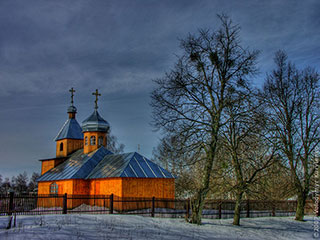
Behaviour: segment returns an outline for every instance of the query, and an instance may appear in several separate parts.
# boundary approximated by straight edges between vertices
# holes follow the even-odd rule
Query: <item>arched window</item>
[[[60,143],[60,151],[63,151],[63,143]]]
[[[50,186],[50,194],[58,194],[58,185],[56,183],[52,183]]]
[[[85,145],[88,145],[88,137],[86,135],[85,140]]]
[[[101,146],[103,145],[103,137],[101,135],[98,139],[98,145]]]
[[[91,136],[90,139],[90,145],[96,145],[96,137],[95,136]]]

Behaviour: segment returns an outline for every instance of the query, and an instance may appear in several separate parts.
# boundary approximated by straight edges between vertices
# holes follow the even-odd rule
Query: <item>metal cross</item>
[[[98,109],[98,96],[102,96],[100,95],[102,94],[98,93],[98,89],[95,89],[97,90],[93,93],[91,94],[96,96],[95,103],[95,109]]]
[[[73,87],[68,91],[71,92],[71,103],[72,107],[74,102],[73,101],[73,100],[75,89],[74,91]]]

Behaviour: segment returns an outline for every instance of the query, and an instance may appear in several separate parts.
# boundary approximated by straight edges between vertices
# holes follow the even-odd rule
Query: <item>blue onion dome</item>
[[[68,107],[67,113],[76,113],[77,112],[77,108],[74,106],[72,105]]]
[[[93,113],[86,119],[82,122],[82,131],[84,132],[91,131],[108,132],[108,131],[110,127],[109,123],[100,116],[96,108]]]

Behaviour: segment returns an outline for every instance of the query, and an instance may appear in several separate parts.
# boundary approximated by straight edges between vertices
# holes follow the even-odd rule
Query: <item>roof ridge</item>
[[[76,178],[77,177],[76,175],[81,171],[82,171],[88,167],[90,167],[91,166],[87,166],[89,161],[96,157],[96,155],[100,154],[106,154],[102,157],[97,159],[98,160],[94,165],[94,162],[92,162],[94,166],[91,167],[91,168],[86,175],[81,177],[84,179],[86,179],[96,167],[104,158],[110,151],[105,148],[103,146],[97,149],[97,150],[93,152],[93,153],[89,158],[89,154],[87,154],[88,158],[82,165],[72,176],[72,178]]]
[[[55,141],[64,139],[68,138],[73,139],[77,139],[82,140],[83,138],[82,128],[81,127],[76,119],[72,119],[68,118],[65,122],[55,138]]]
[[[63,125],[60,129],[58,133],[54,139],[55,140],[56,140],[63,130],[67,124],[68,121],[69,123],[70,119],[67,119]]]

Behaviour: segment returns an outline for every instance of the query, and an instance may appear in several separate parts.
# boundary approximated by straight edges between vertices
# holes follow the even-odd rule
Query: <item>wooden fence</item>
[[[95,195],[91,196],[83,195],[39,195],[33,196],[27,195],[17,195],[11,193],[7,195],[0,195],[0,216],[13,214],[22,215],[57,214],[87,213],[130,214],[136,214],[157,217],[168,217],[172,218],[181,217],[189,217],[191,213],[190,199],[170,199],[148,198],[124,198],[113,195]],[[245,200],[241,204],[241,217],[283,216],[290,216],[295,214],[297,202],[293,200],[279,201]],[[234,214],[235,200],[206,200],[202,214],[204,218],[232,218]],[[308,199],[305,212],[312,215],[314,206],[312,201]]]

